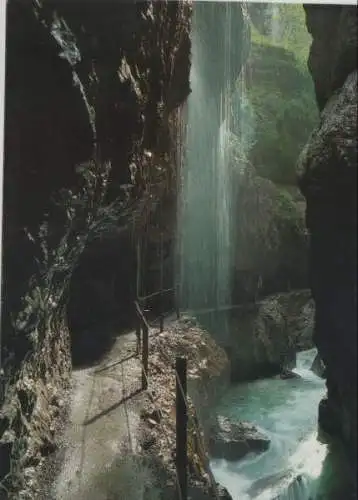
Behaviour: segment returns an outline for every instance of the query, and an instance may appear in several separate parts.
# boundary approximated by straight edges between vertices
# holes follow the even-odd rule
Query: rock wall
[[[191,7],[188,1],[96,2],[77,0],[73,2],[12,0],[7,4],[7,54],[6,67],[4,195],[3,264],[4,272],[2,326],[7,348],[2,351],[8,361],[5,367],[8,375],[14,353],[21,369],[15,373],[15,384],[10,384],[0,420],[2,441],[1,450],[12,450],[13,471],[8,483],[18,481],[16,487],[21,489],[22,469],[28,465],[36,466],[44,453],[52,447],[54,431],[51,420],[58,410],[62,390],[67,384],[70,371],[70,338],[66,318],[66,312],[72,275],[84,250],[97,254],[89,243],[88,233],[93,222],[97,223],[95,249],[101,246],[99,238],[106,234],[105,251],[98,250],[99,260],[104,258],[127,292],[127,278],[120,275],[121,241],[116,227],[127,222],[114,218],[111,223],[112,233],[108,239],[108,219],[114,204],[120,200],[139,214],[132,225],[139,226],[162,193],[158,186],[170,185],[173,170],[172,136],[178,120],[178,109],[189,93],[190,42],[189,35]],[[60,210],[52,201],[60,191],[67,196]],[[91,275],[96,258],[87,258],[87,272]],[[107,162],[112,163],[108,175],[101,168]],[[40,240],[39,226],[46,220]],[[82,178],[78,172],[77,164],[82,164]],[[87,300],[83,294],[77,305]],[[2,477],[10,470],[4,466]],[[80,308],[78,315],[87,313]],[[84,206],[75,205],[79,199]]]
[[[232,304],[238,304],[247,303],[271,294],[308,287],[307,268],[307,233],[304,212],[305,202],[300,199],[295,199],[288,190],[277,185],[268,179],[260,177],[252,166],[247,165],[243,171],[235,171],[235,177],[236,229],[234,239],[236,250],[234,268],[232,275]],[[233,161],[233,169],[242,163],[239,158],[234,156]]]
[[[279,293],[270,295],[255,303],[241,305],[228,310],[205,312],[197,316],[204,326],[208,329],[219,344],[225,349],[230,360],[231,381],[238,382],[276,375],[295,366],[295,352],[312,348],[312,341],[314,306],[311,295],[310,290],[300,290],[287,293]]]
[[[305,6],[307,27],[313,38],[308,63],[315,86],[318,105],[321,111],[320,123],[311,136],[299,161],[300,183],[301,189],[307,200],[306,222],[310,232],[310,274],[311,286],[316,308],[314,341],[327,368],[327,398],[321,402],[319,414],[321,426],[326,430],[340,436],[354,457],[356,453],[357,325],[356,307],[357,303],[357,271],[356,267],[357,231],[356,201],[357,195],[357,8],[349,6]]]
[[[24,227],[35,233],[45,213],[54,211],[50,196],[61,189],[78,185],[78,178],[74,166],[91,158],[95,150],[101,162],[111,161],[112,167],[107,189],[107,199],[112,200],[123,192],[119,186],[132,184],[132,198],[138,199],[147,188],[150,179],[161,167],[168,172],[169,126],[174,120],[177,106],[184,101],[189,92],[189,53],[188,20],[191,6],[186,2],[142,2],[133,6],[126,2],[119,2],[114,6],[108,2],[88,2],[80,0],[71,3],[52,0],[44,2],[32,2],[12,0],[7,9],[7,43],[4,211],[7,215],[4,231],[5,292],[10,311],[16,309],[27,285],[28,276],[33,272],[33,249],[24,232]],[[123,241],[112,238],[109,245],[119,252]],[[63,221],[56,216],[51,226],[62,228]],[[122,272],[112,253],[113,271]]]
[[[237,304],[254,300],[272,294],[308,287],[307,256],[307,233],[305,225],[305,201],[297,186],[295,163],[313,128],[318,123],[318,112],[316,108],[313,82],[306,65],[310,39],[304,21],[305,15],[301,5],[285,5],[255,4],[246,5],[250,18],[251,38],[250,51],[231,98],[232,116],[230,124],[232,134],[230,150],[235,218],[235,229],[233,233],[235,261],[232,273],[232,303]],[[275,33],[270,29],[275,25]]]

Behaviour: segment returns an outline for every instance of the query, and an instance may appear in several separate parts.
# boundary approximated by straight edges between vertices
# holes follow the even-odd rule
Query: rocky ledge
[[[150,338],[149,371],[149,392],[150,400],[141,413],[142,425],[140,442],[141,454],[154,470],[157,481],[156,487],[162,491],[162,498],[170,500],[176,496],[175,445],[175,394],[176,378],[174,369],[176,356],[186,356],[188,361],[188,430],[189,494],[193,500],[212,499],[232,500],[226,489],[214,483],[210,470],[207,444],[208,438],[207,430],[211,424],[212,409],[220,396],[229,384],[229,361],[224,350],[217,345],[210,335],[191,318],[184,318],[168,326],[163,333],[157,333]],[[216,390],[220,385],[220,391]]]
[[[291,292],[271,295],[255,303],[235,307],[230,310],[214,311],[207,313],[199,314],[200,321],[209,329],[216,341],[226,349],[231,363],[231,375],[232,381],[243,381],[276,375],[287,369],[295,368],[295,353],[299,351],[309,349],[313,347],[314,304],[309,290],[296,290]]]
[[[209,439],[209,453],[214,458],[223,458],[230,461],[235,461],[239,460],[250,453],[258,453],[266,451],[269,447],[270,443],[270,439],[253,425],[246,422],[232,422],[228,417],[218,416],[215,423],[212,428]]]

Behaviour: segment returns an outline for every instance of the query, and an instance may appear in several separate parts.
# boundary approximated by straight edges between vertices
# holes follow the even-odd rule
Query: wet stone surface
[[[266,451],[269,447],[270,443],[270,439],[253,425],[246,422],[235,422],[226,417],[218,416],[215,423],[212,428],[209,440],[209,452],[213,458],[223,458],[230,461],[235,461],[240,459],[249,453],[260,453]]]

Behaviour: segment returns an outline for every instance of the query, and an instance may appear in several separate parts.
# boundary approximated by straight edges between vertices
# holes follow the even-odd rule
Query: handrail
[[[149,354],[148,343],[148,335],[150,327],[148,322],[140,305],[136,299],[134,303],[137,315],[146,332],[143,332],[143,345],[141,365],[142,373],[142,387],[144,390],[148,389],[149,384],[148,363]],[[195,407],[194,408],[194,420],[193,422],[197,437],[197,443],[200,453],[203,457],[206,455],[205,446],[202,439],[201,430],[199,426],[197,414]],[[183,400],[187,412],[189,415],[189,404],[186,392],[183,387],[176,367],[174,367],[176,382],[178,388]],[[205,469],[208,475],[208,480],[214,495],[217,500],[219,499],[218,488],[213,473],[208,465]],[[177,467],[176,469],[176,475],[179,497],[183,500],[180,482]],[[161,354],[168,363],[168,366],[172,364],[171,360],[163,350],[161,350]]]
[[[146,327],[146,328],[150,329],[150,327],[144,315],[138,302],[139,301],[134,301],[135,306],[136,310],[137,313],[139,317],[142,322]]]
[[[166,289],[160,291],[154,292],[146,296],[141,296],[137,298],[141,301],[142,301],[146,300],[155,296],[164,294],[172,291],[176,291],[176,290],[175,286],[174,288]]]

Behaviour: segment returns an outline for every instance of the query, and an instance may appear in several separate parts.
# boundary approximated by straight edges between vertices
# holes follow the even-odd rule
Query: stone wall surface
[[[18,492],[24,485],[23,469],[37,466],[43,456],[53,449],[57,418],[64,404],[63,393],[68,384],[71,368],[70,335],[66,312],[70,291],[81,295],[71,310],[78,315],[73,320],[86,315],[86,308],[77,307],[86,303],[86,287],[95,294],[95,286],[77,287],[70,282],[85,249],[86,256],[76,281],[83,281],[83,274],[94,273],[95,282],[105,261],[112,267],[112,275],[103,276],[97,294],[108,293],[106,304],[110,303],[110,281],[115,274],[124,296],[129,295],[128,274],[130,250],[122,253],[127,266],[119,259],[123,246],[123,234],[115,231],[109,236],[105,213],[111,213],[111,204],[130,197],[126,205],[138,207],[139,225],[145,220],[145,210],[152,211],[149,193],[157,200],[163,193],[152,186],[169,186],[173,170],[172,139],[179,108],[189,93],[191,3],[186,1],[96,2],[80,0],[69,2],[53,0],[10,0],[7,5],[7,48],[6,71],[3,260],[3,291],[2,328],[4,343],[2,353],[6,375],[12,374],[0,418],[1,479],[8,474],[6,484]],[[64,192],[66,202],[59,209],[52,201]],[[91,245],[88,237],[96,223],[96,241]],[[108,175],[102,168],[108,161],[111,165]]]
[[[315,85],[318,106],[321,111],[320,124],[313,132],[299,160],[300,187],[307,200],[306,220],[310,235],[310,282],[316,310],[314,340],[327,369],[327,398],[320,404],[320,423],[323,428],[342,437],[348,450],[355,456],[356,445],[357,331],[357,263],[356,259],[357,239],[357,8],[350,6],[310,6],[305,6],[307,27],[312,36],[312,43],[308,63]]]

